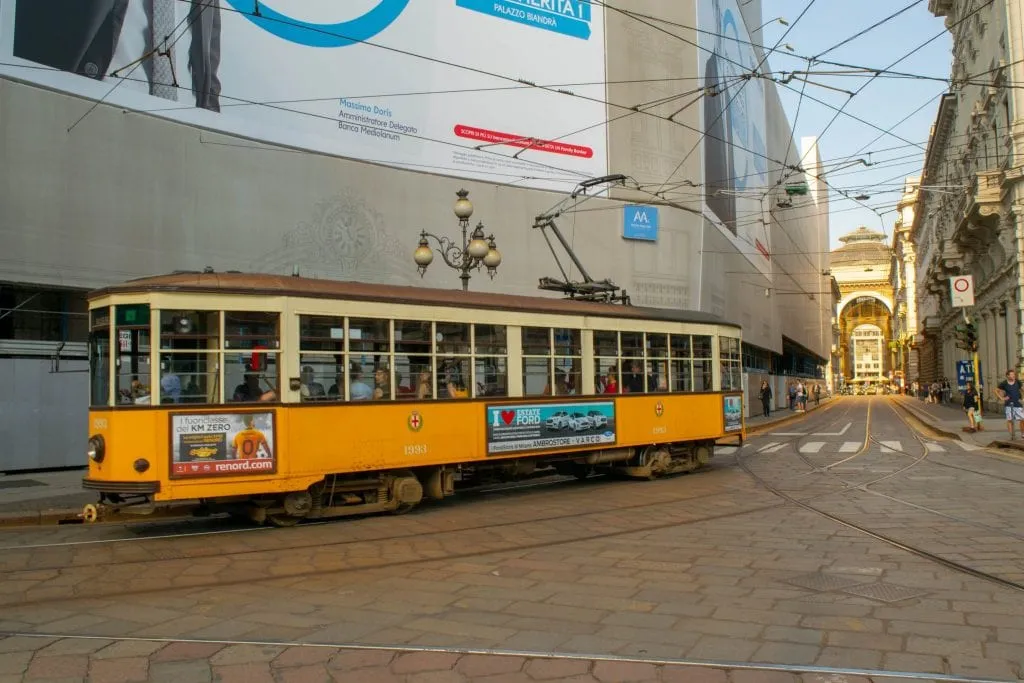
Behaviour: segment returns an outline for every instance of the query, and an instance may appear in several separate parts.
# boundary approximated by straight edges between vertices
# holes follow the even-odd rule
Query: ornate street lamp
[[[459,220],[462,236],[461,242],[457,243],[446,237],[441,237],[422,230],[418,246],[414,253],[414,259],[422,278],[434,257],[428,238],[437,242],[442,258],[446,265],[459,271],[464,291],[468,291],[470,276],[469,271],[485,266],[492,280],[502,260],[493,235],[485,236],[483,223],[481,221],[467,238],[469,219],[473,213],[473,205],[468,199],[468,191],[461,189],[456,193],[458,198],[453,210]]]

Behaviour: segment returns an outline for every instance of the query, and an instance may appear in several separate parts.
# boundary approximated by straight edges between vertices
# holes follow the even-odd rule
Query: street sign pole
[[[967,308],[971,308],[975,305],[974,294],[974,284],[972,275],[961,275],[950,278],[951,303],[953,307],[961,307],[965,325],[970,326],[970,320],[967,313]],[[974,376],[974,383],[979,399],[979,415],[981,412],[981,406],[984,399],[984,394],[981,382],[979,356],[977,350],[977,336],[975,336],[974,341],[968,349],[971,353]]]

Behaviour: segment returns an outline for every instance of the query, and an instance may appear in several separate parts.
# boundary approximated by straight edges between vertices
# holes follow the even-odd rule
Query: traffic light
[[[975,325],[971,322],[967,322],[956,326],[955,331],[957,342],[957,347],[963,349],[973,352],[978,350],[978,339]]]

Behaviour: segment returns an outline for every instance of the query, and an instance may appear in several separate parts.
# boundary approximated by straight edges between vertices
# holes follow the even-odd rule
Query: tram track
[[[187,589],[219,588],[280,579],[307,578],[384,569],[413,565],[464,560],[505,553],[521,552],[668,529],[759,513],[781,507],[784,503],[772,502],[714,514],[631,527],[616,531],[604,530],[564,535],[556,539],[526,543],[509,543],[500,547],[493,543],[488,547],[470,551],[428,555],[404,560],[357,562],[342,566],[309,569],[298,571],[284,571],[258,577],[236,575],[231,579],[189,580],[176,587]],[[7,600],[0,595],[0,605],[6,608],[35,606],[77,599],[101,599],[107,596],[100,588],[104,586],[109,587],[109,595],[132,596],[166,592],[168,585],[134,589],[110,580],[92,581],[90,576],[68,577],[71,572],[97,571],[111,567],[87,566],[70,566],[52,570],[65,579],[74,578],[57,586],[41,585],[22,594],[20,600]],[[32,575],[43,573],[47,570],[29,569],[7,572],[4,580],[17,582],[20,574]],[[147,560],[133,563],[133,568],[145,571],[146,566],[169,562],[166,560]],[[529,525],[536,522],[517,522],[508,524],[483,526],[476,530],[492,529],[496,526]],[[633,506],[632,509],[664,507],[670,503],[661,503]],[[285,553],[289,550],[265,550],[248,552],[263,555],[275,552]],[[557,520],[601,513],[589,512],[578,515],[560,516]],[[457,535],[462,530],[449,530],[436,534]],[[339,545],[318,543],[316,547],[321,549]],[[697,498],[690,498],[675,502],[688,502]],[[117,568],[123,567],[125,563],[118,563]],[[700,499],[720,494],[710,494]],[[80,594],[78,586],[84,586]],[[33,597],[34,590],[40,594]]]
[[[952,521],[1019,540],[1024,540],[1023,536],[993,526],[959,517],[873,490],[870,486],[895,477],[916,467],[926,460],[930,452],[925,441],[911,424],[891,406],[894,414],[908,429],[921,446],[923,452],[920,457],[893,450],[896,455],[913,458],[913,462],[894,471],[866,482],[849,482],[828,471],[837,465],[864,454],[868,449],[864,447],[854,455],[818,469],[827,472],[845,485],[842,490],[822,493],[803,499],[784,491],[753,470],[748,462],[750,458],[744,458],[740,452],[735,453],[735,459],[739,467],[763,488],[790,504],[823,517],[887,544],[960,573],[991,582],[1024,593],[1024,583],[1011,580],[948,558],[871,529],[848,518],[828,511],[811,503],[826,497],[858,491],[881,497],[896,503]],[[866,441],[887,448],[878,438],[871,435],[869,419],[865,421]]]

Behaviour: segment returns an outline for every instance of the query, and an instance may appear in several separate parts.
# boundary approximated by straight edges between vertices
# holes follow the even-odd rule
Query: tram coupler
[[[80,519],[89,524],[97,522],[102,517],[106,516],[109,512],[108,506],[101,503],[91,503],[83,506],[82,511],[76,516]]]

